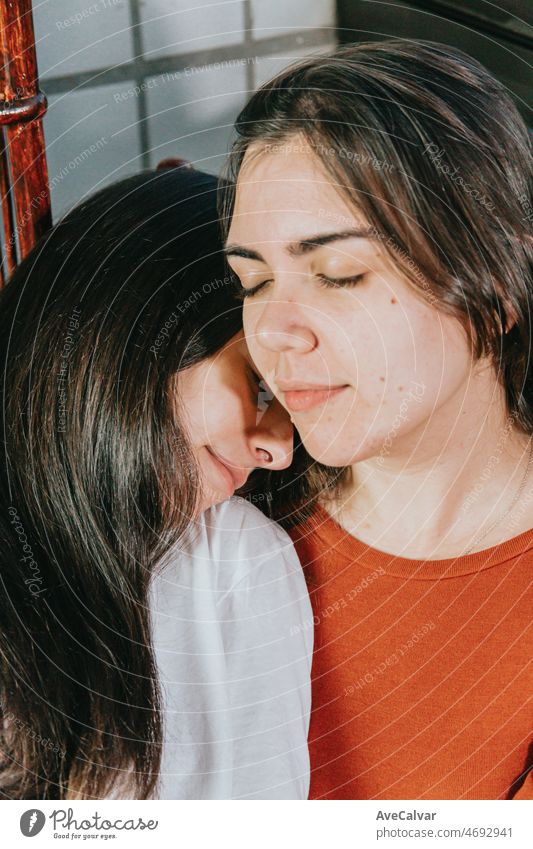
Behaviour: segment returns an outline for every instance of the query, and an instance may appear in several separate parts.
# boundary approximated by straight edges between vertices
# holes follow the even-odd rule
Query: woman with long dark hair
[[[95,194],[58,222],[21,265],[0,295],[0,348],[2,435],[0,505],[0,705],[3,722],[0,751],[0,791],[5,798],[306,798],[308,785],[307,722],[309,703],[310,607],[302,574],[288,537],[247,501],[233,496],[255,468],[283,469],[292,463],[293,432],[287,414],[259,383],[243,338],[241,313],[223,266],[216,211],[216,179],[185,167],[133,176]]]
[[[255,93],[238,118],[224,206],[229,262],[241,282],[245,331],[255,364],[290,414],[306,449],[315,460],[342,471],[322,493],[311,516],[291,532],[307,574],[316,618],[311,729],[311,798],[504,798],[533,796],[531,765],[531,567],[533,563],[533,368],[531,358],[531,319],[533,303],[532,172],[531,142],[526,126],[504,88],[477,62],[451,46],[397,39],[353,46],[290,67]]]

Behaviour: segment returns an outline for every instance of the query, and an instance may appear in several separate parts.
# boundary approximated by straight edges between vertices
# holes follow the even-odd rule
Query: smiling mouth
[[[334,399],[348,387],[346,384],[342,386],[318,388],[314,389],[289,390],[283,393],[284,397],[285,405],[290,412],[305,412],[323,404],[330,400]]]
[[[226,482],[226,488],[231,496],[237,489],[242,487],[247,480],[251,470],[235,469],[226,461],[222,460],[211,448],[206,446],[209,455],[212,462],[219,474]]]

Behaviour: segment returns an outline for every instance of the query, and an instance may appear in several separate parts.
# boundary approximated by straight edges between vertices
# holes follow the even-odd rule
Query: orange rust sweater
[[[533,748],[532,695],[533,529],[490,549],[462,557],[428,562],[398,557],[367,546],[340,527],[323,508],[317,507],[311,519],[290,531],[306,574],[314,613],[313,700],[309,739],[311,758],[311,799],[533,799],[533,771],[526,776]]]

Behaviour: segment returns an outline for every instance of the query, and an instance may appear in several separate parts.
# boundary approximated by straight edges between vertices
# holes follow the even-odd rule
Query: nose
[[[255,417],[256,421],[250,428],[247,437],[250,451],[255,460],[255,466],[273,470],[281,470],[291,465],[293,453],[293,427],[287,412],[275,398],[270,404],[267,410],[262,413],[258,411]]]
[[[278,300],[269,302],[264,305],[253,329],[253,335],[261,347],[269,351],[279,353],[285,352],[306,353],[312,351],[317,345],[317,338],[312,329],[298,310],[298,306],[291,302]]]

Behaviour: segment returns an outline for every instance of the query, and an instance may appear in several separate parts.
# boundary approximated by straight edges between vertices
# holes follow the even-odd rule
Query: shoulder
[[[178,544],[172,548],[161,565],[163,574],[168,578],[173,574],[178,575],[180,586],[209,587],[224,592],[243,581],[256,579],[266,574],[282,576],[294,572],[301,572],[300,564],[290,537],[283,529],[248,501],[239,497],[234,497],[207,510],[191,524]]]
[[[204,513],[203,518],[207,531],[217,543],[217,549],[221,555],[234,553],[234,547],[236,543],[240,550],[259,557],[264,551],[263,546],[267,546],[269,550],[292,551],[292,543],[287,533],[275,522],[267,517],[256,507],[246,500],[238,496],[234,496],[223,503],[215,506]]]
[[[225,502],[209,509],[203,516],[204,531],[209,542],[209,550],[219,566],[220,579],[227,587],[246,580],[254,582],[265,578],[267,574],[281,577],[292,571],[302,571],[291,539],[283,529],[249,502],[239,497],[235,496]]]

